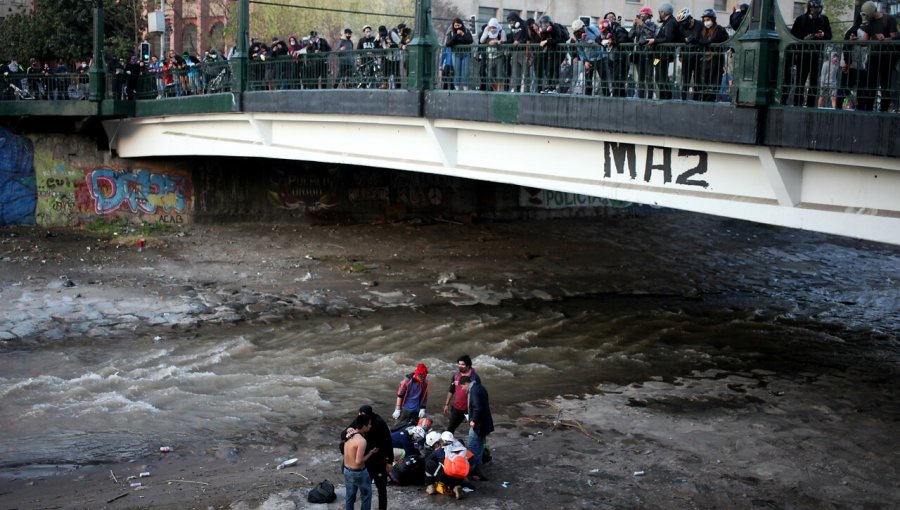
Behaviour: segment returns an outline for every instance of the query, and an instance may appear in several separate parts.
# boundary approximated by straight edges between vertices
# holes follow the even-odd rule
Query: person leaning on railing
[[[499,22],[496,18],[491,18],[485,27],[479,41],[480,44],[486,46],[484,49],[484,57],[485,61],[481,64],[485,66],[485,79],[486,90],[500,91],[504,91],[504,83],[506,76],[506,63],[505,54],[501,51],[501,46],[506,38],[505,34]]]
[[[609,96],[609,81],[610,75],[605,48],[601,43],[601,34],[599,28],[593,25],[585,25],[581,19],[577,19],[572,22],[571,29],[572,36],[570,42],[576,44],[575,59],[582,61],[584,66],[584,94],[588,96],[594,95],[594,89],[593,85],[596,79],[601,96]]]
[[[654,57],[647,42],[657,33],[657,26],[652,20],[652,10],[649,6],[640,9],[639,14],[634,18],[632,28],[629,35],[635,46],[633,57],[636,70],[637,94],[639,98],[653,99],[653,65]]]
[[[631,49],[627,45],[630,41],[628,32],[617,20],[615,12],[607,12],[600,24],[601,44],[607,49],[612,81],[612,96],[617,97],[628,97],[627,84],[629,69],[631,62]]]
[[[714,46],[728,41],[728,35],[726,29],[718,24],[715,9],[704,9],[701,18],[703,25],[699,37],[698,44],[704,51],[701,57],[699,70],[700,82],[700,101],[714,102],[720,87],[725,65],[726,48]]]
[[[787,104],[791,99],[790,94],[793,93],[793,99],[790,103],[797,107],[803,104],[808,107],[814,107],[818,91],[818,79],[821,63],[822,46],[818,44],[799,43],[794,45],[786,51],[785,58],[783,104]],[[829,41],[833,37],[828,17],[822,14],[823,6],[822,0],[809,0],[806,12],[796,18],[791,28],[791,33],[795,38],[805,41]],[[808,79],[809,90],[804,89]],[[805,103],[801,100],[805,94]]]
[[[672,99],[672,86],[668,75],[669,65],[674,59],[674,47],[659,47],[663,45],[684,42],[674,17],[674,7],[668,2],[660,4],[658,11],[660,24],[655,36],[647,40],[647,44],[653,51],[654,58],[653,63],[654,74],[659,96],[658,99],[665,100]]]
[[[870,48],[868,72],[865,89],[867,97],[866,109],[870,110],[874,109],[874,100],[880,88],[880,101],[878,110],[884,112],[897,108],[897,72],[896,65],[900,57],[899,50],[897,21],[895,17],[878,11],[876,4],[871,1],[867,1],[860,7],[860,14],[856,28],[862,31],[862,39],[874,42]],[[892,90],[891,83],[895,84]]]

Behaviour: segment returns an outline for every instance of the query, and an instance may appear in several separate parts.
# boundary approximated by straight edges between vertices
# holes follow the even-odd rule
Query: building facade
[[[22,13],[31,12],[33,8],[33,0],[0,0],[0,21],[15,14]]]

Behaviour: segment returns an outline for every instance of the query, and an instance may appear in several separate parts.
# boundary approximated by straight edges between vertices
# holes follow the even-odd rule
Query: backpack
[[[446,452],[443,464],[443,470],[446,475],[455,478],[465,478],[469,475],[470,466],[466,455],[467,451],[461,452]]]
[[[336,500],[335,488],[331,482],[326,479],[321,482],[308,493],[308,502],[313,503],[330,503]]]
[[[567,28],[563,25],[558,23],[554,23],[554,30],[557,31],[557,37],[559,42],[564,43],[568,42],[570,38],[570,34]]]

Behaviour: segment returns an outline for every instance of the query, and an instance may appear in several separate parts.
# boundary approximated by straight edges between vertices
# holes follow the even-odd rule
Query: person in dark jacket
[[[455,90],[469,90],[469,65],[471,58],[471,50],[468,46],[473,44],[473,36],[460,18],[454,19],[445,36],[445,46],[451,49],[451,53],[453,73],[453,82]]]
[[[733,11],[730,16],[729,23],[732,30],[737,31],[742,23],[744,18],[749,10],[750,5],[746,3],[742,3],[733,7]]]
[[[727,41],[728,37],[725,28],[717,24],[717,17],[714,9],[705,9],[702,14],[702,29],[700,33],[698,43],[704,50],[699,65],[699,73],[700,81],[699,88],[701,101],[711,102],[715,101],[717,92],[720,86],[724,70],[725,56],[726,49],[712,46]]]
[[[544,15],[539,18],[540,32],[540,53],[537,57],[539,61],[538,66],[542,93],[556,93],[558,88],[560,66],[565,55],[559,51],[558,46],[567,42],[566,30],[558,23],[553,22],[550,16]]]
[[[526,80],[528,73],[526,48],[529,41],[528,28],[517,12],[510,12],[507,17],[508,27],[506,32],[507,36],[507,49],[510,55],[510,71],[509,90],[512,92],[526,92]]]
[[[630,57],[631,49],[620,45],[628,44],[631,40],[627,31],[618,21],[615,12],[608,12],[600,23],[601,43],[609,53],[612,75],[613,97],[627,97],[628,70],[630,65]]]
[[[468,416],[470,428],[467,440],[467,448],[473,455],[470,460],[472,468],[470,478],[477,481],[488,481],[486,477],[480,468],[486,440],[488,435],[495,430],[489,402],[488,392],[479,381],[474,381],[464,375],[458,380],[458,385],[468,393]]]
[[[698,90],[701,82],[699,74],[700,62],[699,40],[703,26],[700,21],[694,19],[689,8],[684,7],[676,16],[679,30],[686,45],[681,57],[682,66],[681,81],[681,99],[688,99],[691,87],[694,91],[694,100],[698,99],[699,94]]]
[[[368,457],[365,463],[368,473],[375,484],[378,492],[379,510],[387,510],[387,473],[394,460],[391,433],[386,423],[378,414],[374,413],[372,406],[364,405],[359,408],[358,415],[364,415],[368,417],[371,423],[371,428],[364,435],[366,442],[366,454],[377,448],[376,452]],[[341,435],[341,444],[345,443],[348,428],[344,428]]]
[[[669,65],[673,62],[675,49],[671,47],[659,47],[666,44],[679,43],[684,41],[674,16],[674,7],[669,3],[661,3],[658,9],[659,19],[659,27],[655,36],[647,41],[648,46],[655,49],[654,53],[655,57],[654,74],[659,92],[659,99],[667,100],[672,98],[672,88],[669,78]]]
[[[803,95],[806,94],[805,106],[814,107],[818,91],[818,76],[821,65],[820,55],[822,48],[817,44],[805,44],[799,43],[786,50],[784,82],[793,85],[785,87],[783,103],[787,103],[790,99],[789,94],[794,91],[792,105],[800,107]],[[808,0],[806,13],[797,17],[791,28],[791,33],[795,38],[805,41],[827,41],[832,39],[832,33],[830,23],[827,16],[822,15],[823,5],[822,0]],[[809,90],[804,89],[808,78],[809,84]]]

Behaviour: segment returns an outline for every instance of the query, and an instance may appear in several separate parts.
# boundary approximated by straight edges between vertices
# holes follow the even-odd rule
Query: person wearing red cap
[[[404,423],[408,421],[414,423],[419,418],[424,417],[427,403],[429,384],[427,379],[428,371],[426,365],[419,363],[413,373],[405,376],[398,389],[395,410],[392,416],[399,423]]]

